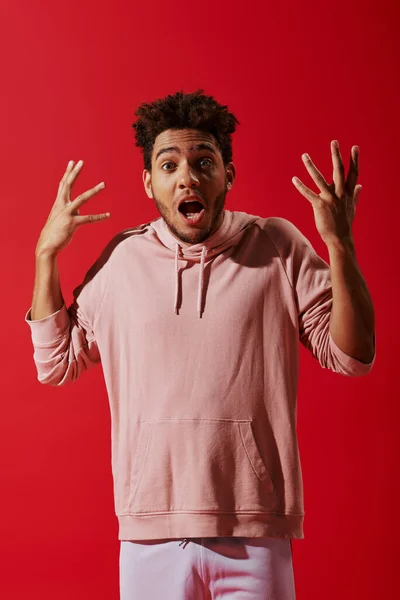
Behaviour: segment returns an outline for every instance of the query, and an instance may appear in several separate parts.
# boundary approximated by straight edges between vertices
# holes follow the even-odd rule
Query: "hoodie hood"
[[[174,313],[178,316],[179,278],[179,260],[191,261],[200,263],[197,305],[198,313],[198,317],[201,318],[203,302],[203,291],[204,269],[206,262],[220,254],[225,250],[238,242],[244,233],[259,217],[242,212],[223,210],[223,220],[220,226],[214,233],[201,243],[191,245],[184,242],[175,237],[171,232],[165,220],[161,217],[150,223],[151,228],[154,230],[161,243],[167,248],[171,250],[171,257],[175,257],[174,265],[175,291]]]

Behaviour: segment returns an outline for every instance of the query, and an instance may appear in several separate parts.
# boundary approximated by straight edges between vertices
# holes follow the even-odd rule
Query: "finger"
[[[356,186],[354,192],[354,207],[357,203],[358,199],[358,197],[362,188],[362,184],[361,186],[360,184]]]
[[[316,201],[320,200],[320,197],[302,183],[297,177],[293,177],[292,180],[293,183],[302,195],[305,197],[312,203]]]
[[[344,192],[344,175],[345,177],[344,167],[339,147],[339,144],[336,140],[331,142],[331,148],[333,168],[333,180],[335,187],[335,192],[338,197],[342,196]]]
[[[57,195],[57,199],[69,174],[74,166],[74,161],[70,160],[72,161],[69,161],[66,169],[62,178],[59,183]]]
[[[103,214],[91,215],[79,216],[75,217],[75,221],[78,225],[82,225],[88,223],[94,223],[108,219],[111,216],[110,213],[101,213]]]
[[[313,180],[322,193],[324,191],[331,193],[331,189],[325,179],[321,173],[316,167],[308,154],[303,154],[302,157],[304,164]]]
[[[359,150],[358,146],[353,146],[350,153],[350,166],[348,175],[346,181],[346,191],[348,191],[349,195],[352,196],[355,190],[356,185],[359,173]]]
[[[76,164],[67,175],[62,189],[60,195],[65,203],[70,203],[70,196],[73,185],[77,178],[80,173],[84,163],[81,159]]]
[[[85,192],[72,201],[70,206],[71,212],[75,212],[78,209],[84,204],[91,198],[105,188],[105,184],[106,183],[102,182],[93,188]]]

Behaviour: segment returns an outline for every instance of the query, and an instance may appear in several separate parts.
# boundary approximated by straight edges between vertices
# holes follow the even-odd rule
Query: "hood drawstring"
[[[180,250],[180,248],[179,244],[175,244],[175,299],[174,314],[178,314],[178,299],[179,279],[178,262],[178,258]]]
[[[203,242],[188,246],[171,232],[165,220],[161,217],[148,224],[151,231],[151,238],[154,243],[168,249],[172,254],[168,253],[162,254],[169,265],[171,257],[175,256],[174,274],[175,286],[174,315],[179,315],[179,294],[181,283],[179,269],[179,258],[188,261],[199,263],[199,271],[197,305],[198,318],[202,318],[202,313],[205,312],[206,296],[204,277],[205,261],[209,262],[237,244],[248,229],[254,225],[261,217],[250,215],[243,212],[224,210],[221,225]],[[147,233],[147,224],[143,231]]]
[[[180,547],[183,543],[183,545],[182,549],[184,549],[189,542],[189,538],[184,538],[179,544]]]
[[[198,312],[198,317],[201,318],[203,292],[204,274],[205,257],[207,251],[206,246],[203,246],[201,256],[200,268],[198,288],[197,308]],[[179,284],[179,274],[178,261],[181,250],[180,244],[176,243],[175,246],[175,295],[174,314],[178,314],[178,306]]]
[[[198,308],[198,317],[201,318],[202,302],[203,291],[204,273],[204,268],[206,251],[206,247],[204,245],[202,249],[200,268],[199,278],[198,295],[197,310]]]

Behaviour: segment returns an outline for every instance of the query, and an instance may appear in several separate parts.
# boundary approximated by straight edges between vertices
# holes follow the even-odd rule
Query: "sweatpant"
[[[199,538],[121,541],[119,566],[120,570],[120,600],[261,600],[295,600],[295,589],[291,540],[266,537],[262,538],[236,537],[215,537],[213,538]]]

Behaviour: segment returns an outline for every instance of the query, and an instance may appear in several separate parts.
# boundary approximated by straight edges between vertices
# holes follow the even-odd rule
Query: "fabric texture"
[[[39,382],[57,387],[74,381],[90,368],[101,362],[109,399],[112,428],[112,471],[120,540],[220,537],[263,537],[303,539],[304,508],[302,474],[296,431],[299,340],[324,367],[346,376],[363,376],[370,372],[376,356],[368,365],[344,353],[330,336],[329,325],[332,297],[329,265],[318,256],[305,236],[288,220],[277,217],[263,217],[225,210],[222,225],[203,243],[190,246],[174,237],[162,218],[119,233],[105,249],[74,294],[74,303],[42,319],[31,321],[29,309],[24,318],[30,327]]]
[[[189,539],[183,543],[176,540],[128,541],[120,541],[119,579],[120,583],[120,600],[152,600],[159,597],[165,600],[264,600],[296,600],[291,541],[286,539],[262,538],[220,538]]]

